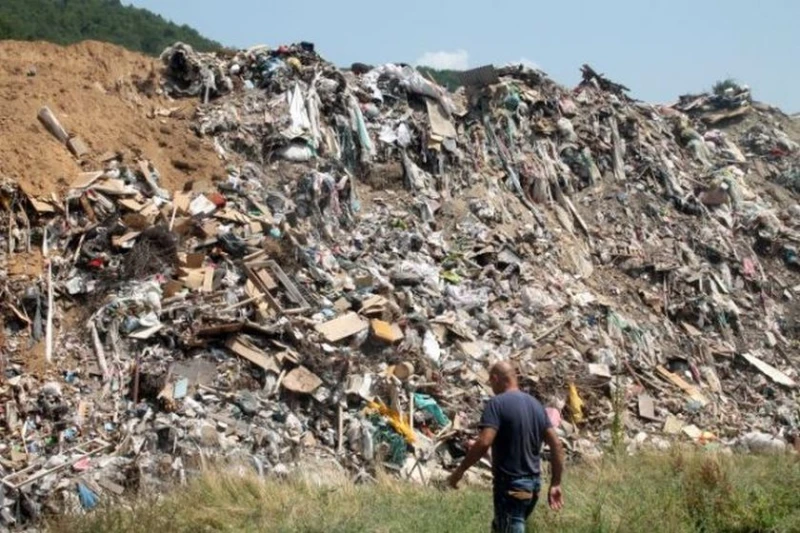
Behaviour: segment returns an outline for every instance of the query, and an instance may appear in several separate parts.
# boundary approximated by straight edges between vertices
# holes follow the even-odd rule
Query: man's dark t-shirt
[[[531,477],[540,475],[540,453],[546,429],[550,428],[551,424],[544,408],[539,401],[527,394],[518,390],[514,390],[497,395],[488,401],[479,424],[481,428],[488,427],[497,429],[497,433],[492,446],[492,457],[494,473],[512,477]]]

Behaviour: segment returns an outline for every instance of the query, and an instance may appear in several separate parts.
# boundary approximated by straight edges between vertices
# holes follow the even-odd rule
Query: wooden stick
[[[73,257],[73,264],[77,262],[79,258],[86,235],[85,233],[81,235],[77,248]]]
[[[274,389],[273,388],[272,395],[273,395],[279,392],[283,380],[288,372],[285,368],[279,376]]]
[[[9,255],[13,256],[15,247],[14,242],[13,236],[14,218],[13,208],[9,210],[8,240],[8,248]]]
[[[106,381],[110,378],[107,362],[102,343],[99,337],[98,331],[95,323],[91,322],[89,326],[90,328],[94,345],[98,363],[103,373],[103,380]]]
[[[53,293],[52,270],[52,262],[48,260],[48,307],[46,329],[46,354],[45,354],[47,363],[51,363],[53,355],[53,314],[54,300]]]
[[[171,232],[173,229],[174,223],[176,218],[177,210],[177,202],[173,202],[173,209],[170,222],[169,229]]]
[[[138,404],[140,374],[139,376],[140,358],[140,354],[137,349],[137,352],[134,364],[134,380],[133,399],[134,405]]]
[[[220,311],[223,313],[228,312],[234,310],[261,299],[265,297],[263,293],[250,298],[245,300],[229,306]]]
[[[554,326],[550,328],[540,335],[533,340],[533,343],[536,343],[542,340],[558,330],[564,326],[570,321],[567,319]]]
[[[344,449],[344,444],[343,440],[344,436],[344,418],[343,409],[340,402],[338,405],[338,438],[337,453],[341,455]]]
[[[412,389],[409,395],[409,426],[413,433],[414,427],[414,412],[415,404],[414,393]]]

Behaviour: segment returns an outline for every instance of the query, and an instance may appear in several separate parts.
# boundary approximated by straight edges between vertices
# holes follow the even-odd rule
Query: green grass
[[[397,532],[486,532],[492,514],[490,493],[484,489],[445,491],[385,480],[373,485],[320,488],[297,482],[277,482],[248,477],[216,474],[204,477],[160,499],[152,498],[101,509],[89,515],[57,517],[47,525],[52,532],[201,532],[210,531]],[[729,457],[718,455],[683,455],[677,454],[610,459],[569,468],[564,482],[566,508],[557,515],[540,504],[530,521],[530,531],[563,532],[800,532],[800,461],[797,456],[765,457]]]

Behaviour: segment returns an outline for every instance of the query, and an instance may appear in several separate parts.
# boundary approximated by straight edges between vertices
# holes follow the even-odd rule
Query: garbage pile
[[[741,119],[744,116],[753,111],[751,91],[748,86],[739,84],[731,80],[727,80],[718,83],[713,92],[700,95],[685,95],[680,97],[679,102],[675,107],[679,110],[710,125],[714,125],[726,121]]]
[[[0,446],[4,527],[25,523],[48,510],[91,509],[101,501],[182,481],[212,460],[240,461],[265,475],[282,475],[311,459],[329,462],[359,480],[369,480],[379,465],[406,479],[430,483],[463,458],[489,388],[487,366],[503,358],[517,363],[523,388],[540,397],[572,457],[599,455],[619,441],[628,449],[665,448],[678,441],[758,452],[784,450],[799,430],[797,343],[800,338],[799,205],[778,203],[759,186],[754,162],[729,135],[679,111],[634,101],[623,87],[584,65],[584,81],[573,91],[557,85],[543,73],[522,67],[484,68],[465,73],[465,87],[453,95],[404,64],[345,72],[319,58],[310,42],[274,49],[259,47],[230,56],[198,54],[180,43],[164,52],[164,92],[199,99],[195,122],[197,134],[212,137],[230,172],[223,180],[199,175],[182,190],[163,190],[159,170],[145,159],[104,158],[104,167],[75,176],[65,198],[28,196],[12,181],[2,183],[3,355],[0,397],[7,437]],[[767,144],[785,142],[775,128],[762,131]]]

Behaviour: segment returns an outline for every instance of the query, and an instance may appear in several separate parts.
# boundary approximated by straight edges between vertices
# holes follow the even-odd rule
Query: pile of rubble
[[[107,154],[102,168],[75,176],[65,197],[31,197],[11,181],[2,182],[3,346],[0,397],[7,437],[0,446],[3,495],[0,519],[7,526],[38,517],[46,506],[59,510],[95,507],[100,501],[183,479],[211,459],[241,460],[264,474],[281,474],[313,457],[366,480],[380,464],[406,479],[430,482],[463,457],[484,399],[489,396],[487,365],[502,358],[517,362],[523,387],[541,398],[571,455],[597,455],[617,441],[632,450],[686,440],[707,446],[781,451],[798,432],[797,350],[800,327],[798,256],[800,206],[763,194],[760,153],[779,147],[793,158],[799,147],[773,126],[751,132],[745,145],[689,112],[701,104],[658,107],[631,100],[625,87],[584,66],[584,81],[572,91],[531,69],[486,67],[463,74],[465,87],[452,95],[407,65],[387,65],[342,71],[318,57],[311,42],[274,49],[259,47],[233,55],[200,55],[181,43],[164,52],[163,91],[177,98],[197,97],[196,132],[213,140],[230,173],[223,181],[200,175],[182,190],[166,191],[154,165]],[[45,112],[50,131],[59,136],[58,117]]]

